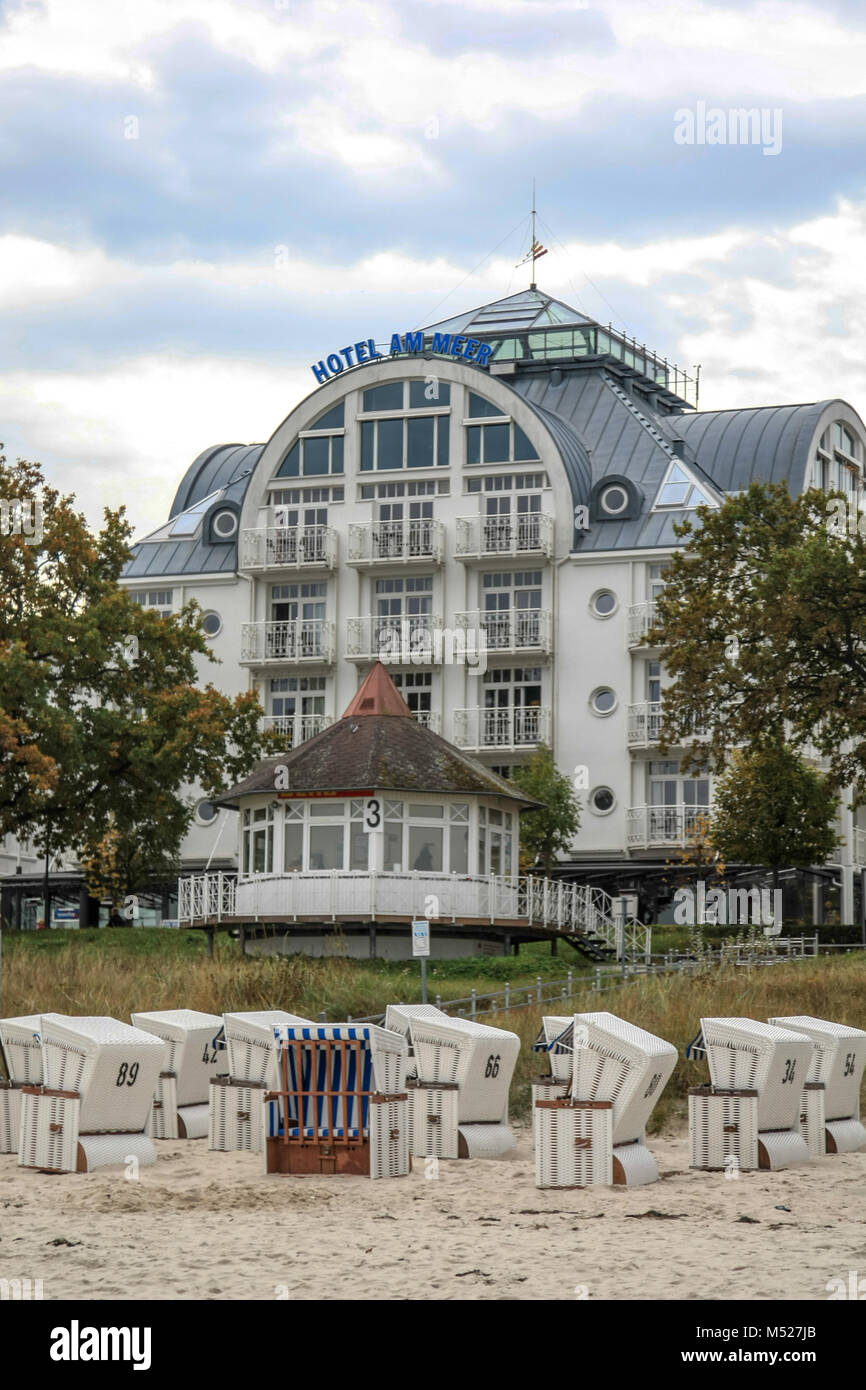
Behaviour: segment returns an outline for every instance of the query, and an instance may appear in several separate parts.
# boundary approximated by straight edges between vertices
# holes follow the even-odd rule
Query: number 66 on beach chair
[[[43,1072],[43,1085],[23,1087],[19,1150],[19,1166],[57,1172],[90,1171],[94,1168],[136,1160],[140,1166],[155,1163],[155,1146],[145,1131],[166,1049],[163,1040],[110,1017],[72,1017],[46,1013],[40,1020]]]
[[[372,1178],[406,1176],[410,1167],[408,1139],[406,1076],[409,1044],[401,1034],[372,1025],[334,1024],[274,1027],[274,1036],[279,1048],[280,1084],[264,1094],[265,1130],[264,1172],[269,1173],[309,1174],[368,1174]]]
[[[805,1086],[813,1058],[814,1043],[805,1033],[746,1018],[701,1018],[701,1033],[689,1050],[706,1052],[711,1084],[689,1089],[690,1167],[708,1170],[731,1170],[779,1169],[809,1160],[809,1147],[799,1131]]]
[[[537,1078],[534,1089],[536,1184],[539,1188],[602,1185],[642,1185],[658,1179],[657,1165],[645,1142],[646,1124],[677,1062],[677,1049],[664,1040],[606,1011],[573,1015],[561,1032],[557,1030],[564,1018],[546,1018],[535,1049],[547,1052],[551,1062],[551,1079]],[[562,1094],[570,1076],[569,1094]]]
[[[42,1056],[40,1034],[40,1015],[9,1018],[0,1020],[0,1045],[5,1061],[8,1079],[0,1081],[0,1153],[18,1153],[21,1107],[21,1089],[23,1085],[39,1085],[42,1081]]]

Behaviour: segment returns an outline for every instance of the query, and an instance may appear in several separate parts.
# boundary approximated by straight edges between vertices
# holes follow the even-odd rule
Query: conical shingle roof
[[[496,796],[525,809],[539,805],[510,783],[415,720],[381,663],[375,664],[341,719],[294,749],[263,761],[249,776],[218,798],[218,804],[236,807],[247,796],[282,790],[298,795],[324,793],[360,796],[383,791]]]

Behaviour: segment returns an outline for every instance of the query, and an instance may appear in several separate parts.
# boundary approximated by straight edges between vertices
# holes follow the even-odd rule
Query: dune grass
[[[414,962],[353,961],[343,957],[242,957],[234,941],[218,940],[213,959],[207,957],[201,938],[189,933],[101,932],[52,934],[37,943],[3,934],[2,1016],[35,1013],[106,1014],[127,1020],[132,1011],[187,1007],[213,1013],[279,1007],[316,1019],[321,1011],[331,1021],[381,1012],[390,1001],[414,1002],[420,998],[419,970]],[[567,1001],[486,1017],[482,1020],[518,1033],[523,1044],[512,1088],[512,1113],[528,1116],[532,1076],[545,1069],[544,1060],[530,1050],[544,1013],[608,1010],[673,1042],[681,1054],[677,1068],[652,1117],[655,1130],[685,1115],[687,1088],[707,1080],[706,1062],[684,1060],[684,1049],[697,1032],[700,1016],[745,1016],[764,1020],[775,1014],[807,1014],[866,1028],[866,952],[831,958],[823,957],[759,967],[717,967],[702,975],[639,978],[597,995],[590,981]],[[430,997],[440,989],[444,1000],[501,987],[496,978],[448,972],[449,962],[435,963],[443,974],[430,980]],[[575,960],[539,956],[531,962],[531,974],[565,975]],[[144,936],[158,936],[163,940],[149,948]],[[521,975],[512,967],[511,982],[519,983]],[[544,958],[549,968],[543,972],[536,965]]]

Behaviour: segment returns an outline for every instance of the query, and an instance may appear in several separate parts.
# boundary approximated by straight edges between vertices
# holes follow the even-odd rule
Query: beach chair
[[[810,1159],[809,1148],[800,1131],[804,1086],[813,1062],[814,1046],[812,1039],[802,1032],[745,1018],[701,1018],[701,1032],[710,1074],[710,1084],[689,1089],[690,1167],[713,1170],[780,1169]]]
[[[815,1049],[805,1085],[800,1127],[812,1156],[855,1151],[866,1145],[866,1130],[860,1120],[860,1088],[866,1060],[866,1031],[849,1026],[807,1016],[770,1018],[769,1024],[794,1030],[811,1038]]]
[[[646,1144],[646,1127],[651,1114],[677,1063],[677,1050],[670,1043],[610,1013],[594,1012],[545,1019],[534,1049],[547,1052],[551,1065],[548,1096],[539,1095],[535,1102],[536,1186],[541,1187],[580,1187],[605,1184],[637,1186],[658,1180],[657,1164]],[[568,1093],[560,1093],[570,1080]],[[543,1077],[535,1085],[545,1085]]]
[[[262,1097],[265,1091],[276,1089],[280,1083],[279,1052],[274,1033],[275,1026],[310,1024],[310,1020],[283,1010],[263,1010],[259,1011],[227,1013],[223,1015],[223,1026],[216,1040],[218,1051],[225,1053],[225,1069],[211,1078],[209,1090],[209,1150],[226,1152],[248,1151],[262,1153],[264,1146]]]
[[[0,1081],[0,1153],[18,1153],[21,1109],[21,1089],[23,1085],[40,1085],[42,1081],[42,1055],[39,1031],[40,1015],[9,1018],[0,1020],[0,1045],[8,1078]]]
[[[408,1019],[415,1077],[407,1083],[410,1099],[410,1143],[413,1156],[442,1158],[499,1157],[515,1149],[515,1140],[508,1123],[508,1099],[510,1084],[520,1048],[518,1035],[466,1019],[417,1013]]]
[[[167,1046],[165,1068],[158,1079],[149,1132],[156,1139],[189,1139],[207,1137],[209,1128],[209,1083],[221,1063],[221,1053],[215,1043],[224,1023],[221,1016],[185,1009],[131,1014],[132,1025],[163,1039]]]
[[[155,1148],[146,1130],[159,1075],[164,1063],[166,1045],[161,1039],[106,1015],[78,1017],[44,1013],[40,1021],[43,1074],[42,1084],[22,1087],[19,1166],[57,1172],[90,1171],[98,1167],[135,1161],[140,1167],[155,1162]]]
[[[408,1043],[403,1034],[368,1024],[339,1024],[277,1025],[273,1031],[279,1051],[279,1085],[264,1093],[264,1172],[269,1173],[311,1174],[367,1174],[373,1179],[404,1176],[410,1171],[406,1082]]]

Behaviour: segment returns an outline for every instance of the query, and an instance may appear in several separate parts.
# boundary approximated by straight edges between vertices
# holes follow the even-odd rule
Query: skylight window
[[[715,502],[681,463],[672,462],[662,483],[654,504],[654,509],[665,508],[692,509],[702,506],[714,506]]]

